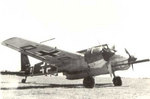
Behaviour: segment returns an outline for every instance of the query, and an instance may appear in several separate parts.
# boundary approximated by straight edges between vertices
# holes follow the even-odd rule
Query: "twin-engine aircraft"
[[[94,76],[106,74],[110,74],[110,75],[113,79],[112,81],[115,87],[116,86],[121,86],[122,82],[121,77],[115,75],[115,71],[122,70],[128,70],[131,65],[133,69],[133,64],[143,62],[149,61],[149,59],[138,60],[133,56],[125,49],[125,52],[128,54],[129,58],[126,58],[119,55],[116,55],[116,51],[114,48],[110,48],[107,44],[96,46],[83,50],[79,51],[76,53],[72,53],[55,48],[51,47],[38,43],[37,43],[20,38],[16,37],[13,37],[2,42],[2,44],[15,50],[19,51],[21,54],[21,71],[23,76],[25,76],[25,79],[22,79],[22,83],[26,82],[28,76],[47,75],[53,75],[57,76],[61,71],[65,76],[66,74],[66,79],[72,80],[75,79],[83,79],[83,83],[84,87],[89,88],[93,88],[95,84],[95,81]],[[34,65],[35,66],[30,66],[30,62],[29,61],[28,56],[30,56],[37,59],[41,61],[41,62]]]

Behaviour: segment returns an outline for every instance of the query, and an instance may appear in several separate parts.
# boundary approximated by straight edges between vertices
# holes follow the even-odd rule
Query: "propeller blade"
[[[128,52],[126,48],[125,47],[125,51],[129,56],[130,58],[131,56],[129,52]]]
[[[132,70],[134,70],[133,63],[132,65]]]

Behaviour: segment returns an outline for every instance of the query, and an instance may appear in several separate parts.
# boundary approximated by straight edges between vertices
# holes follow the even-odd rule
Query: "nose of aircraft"
[[[129,56],[128,61],[129,65],[132,65],[132,71],[134,69],[133,66],[134,65],[129,63],[134,62],[138,59],[132,55],[130,55],[130,54],[127,50],[126,48],[125,51]]]
[[[132,55],[131,55],[128,60],[128,62],[133,62],[137,60],[137,58]]]
[[[132,55],[130,55],[130,54],[127,50],[126,48],[125,51],[128,55],[129,56],[128,61],[129,63],[132,62],[136,61],[138,59]]]

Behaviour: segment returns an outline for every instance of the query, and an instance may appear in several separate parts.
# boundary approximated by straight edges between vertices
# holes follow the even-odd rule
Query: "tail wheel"
[[[84,78],[83,83],[84,87],[87,88],[93,88],[95,84],[95,79],[93,77],[89,76],[89,77]]]
[[[114,86],[121,86],[122,84],[122,82],[121,77],[117,76],[119,77],[115,77],[114,76],[113,81]]]
[[[22,81],[22,83],[26,83],[26,79],[22,79],[21,83]]]
[[[23,78],[21,81],[22,83],[26,83],[27,77],[26,75],[24,80]]]

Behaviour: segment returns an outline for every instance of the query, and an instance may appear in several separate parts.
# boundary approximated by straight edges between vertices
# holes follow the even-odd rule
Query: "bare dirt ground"
[[[90,89],[84,88],[82,84],[82,80],[66,80],[65,77],[51,77],[47,76],[34,77],[30,77],[27,79],[27,83],[25,84],[20,83],[20,82],[23,77],[20,77],[8,75],[2,75],[0,76],[1,80],[0,87],[1,87],[0,94],[0,98],[3,99],[150,99],[150,79],[142,78],[122,78],[123,84],[123,86],[119,87],[114,87],[112,83],[111,78],[97,77],[95,77],[95,80],[96,84],[94,88]]]

